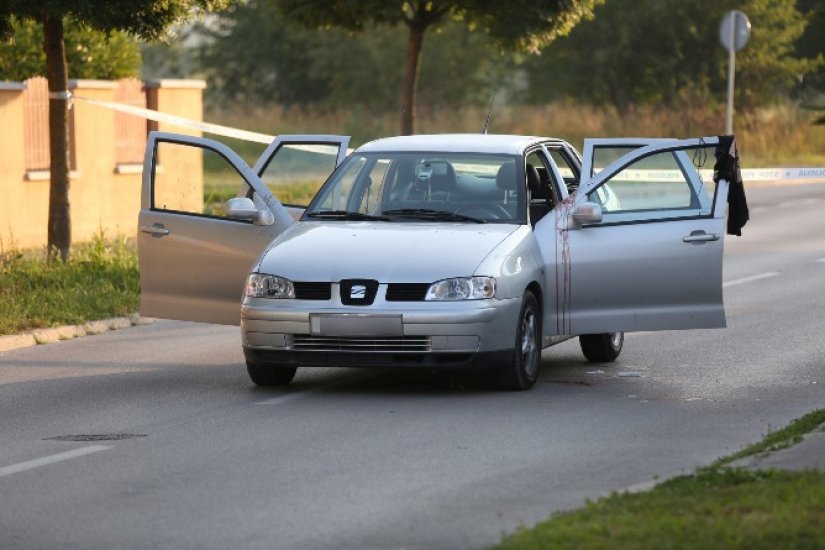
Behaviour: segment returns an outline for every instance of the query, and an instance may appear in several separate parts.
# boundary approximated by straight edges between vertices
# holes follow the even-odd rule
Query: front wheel
[[[613,362],[620,354],[623,346],[624,336],[624,332],[617,332],[613,333],[609,333],[590,335],[583,335],[579,336],[580,345],[583,353],[588,361],[593,362]]]
[[[524,295],[518,321],[515,344],[511,364],[497,372],[497,382],[500,389],[520,391],[530,389],[535,383],[539,374],[541,358],[541,310],[535,295],[528,290]]]
[[[286,367],[271,365],[264,365],[247,361],[247,370],[250,378],[256,385],[263,386],[280,386],[289,384],[296,375],[297,367]]]

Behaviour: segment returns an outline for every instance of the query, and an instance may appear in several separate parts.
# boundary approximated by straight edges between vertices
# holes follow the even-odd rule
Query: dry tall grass
[[[559,103],[540,106],[516,105],[495,107],[490,127],[490,132],[561,137],[579,147],[585,137],[616,137],[623,136],[674,137],[681,138],[724,133],[724,112],[717,109],[691,108],[640,107],[623,116],[611,109]],[[749,167],[780,165],[825,166],[825,126],[812,126],[814,115],[792,103],[785,103],[737,117],[735,132],[744,164]],[[377,138],[397,134],[398,118],[396,113],[372,112],[360,105],[347,110],[291,109],[273,106],[245,111],[237,110],[213,110],[205,115],[209,121],[274,134],[322,133],[351,135],[355,145]],[[485,119],[486,109],[482,107],[466,107],[458,109],[418,110],[417,127],[418,133],[461,132],[480,132]]]

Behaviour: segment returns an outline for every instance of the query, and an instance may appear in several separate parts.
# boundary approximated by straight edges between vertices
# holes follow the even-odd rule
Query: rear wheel
[[[524,295],[518,321],[515,343],[511,364],[497,372],[497,383],[500,389],[506,390],[521,391],[529,389],[535,384],[539,374],[541,358],[541,310],[535,295],[528,290]]]
[[[278,386],[290,384],[296,373],[298,367],[287,367],[254,363],[247,360],[247,370],[250,378],[256,385],[263,386]]]
[[[624,332],[618,332],[614,333],[609,333],[590,335],[583,335],[579,336],[580,345],[583,353],[587,360],[591,362],[612,362],[619,356],[623,346],[624,336]]]

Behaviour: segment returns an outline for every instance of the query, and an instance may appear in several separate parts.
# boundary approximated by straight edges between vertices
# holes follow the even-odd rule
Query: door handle
[[[711,241],[717,241],[721,237],[717,234],[708,234],[703,231],[699,230],[700,231],[693,231],[690,235],[682,237],[683,242],[688,243],[699,243]]]
[[[140,231],[150,234],[154,236],[162,236],[167,235],[171,232],[168,229],[164,228],[162,224],[154,224],[151,226],[140,226]]]

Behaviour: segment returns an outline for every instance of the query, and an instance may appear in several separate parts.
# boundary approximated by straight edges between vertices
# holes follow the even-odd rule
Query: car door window
[[[205,147],[170,141],[156,141],[154,156],[151,209],[156,210],[210,217],[225,218],[225,202],[231,198],[245,195],[247,190],[252,190],[243,177],[227,158],[215,150]],[[245,221],[238,223],[252,223]]]
[[[672,151],[659,151],[640,158],[619,170],[588,194],[588,200],[600,204],[602,211],[602,224],[651,221],[693,217],[712,216],[715,187],[710,171],[703,166],[709,155],[712,159],[713,147],[702,146],[693,149]],[[626,147],[616,149],[626,152]]]
[[[662,143],[673,140],[665,138],[586,138],[584,142],[584,147],[582,159],[581,179],[585,181],[599,174],[610,164],[622,156],[643,147],[658,143]]]
[[[260,176],[271,192],[284,204],[292,206],[306,206],[336,167],[340,146],[336,143],[283,143],[271,156],[268,162],[260,172]]]

